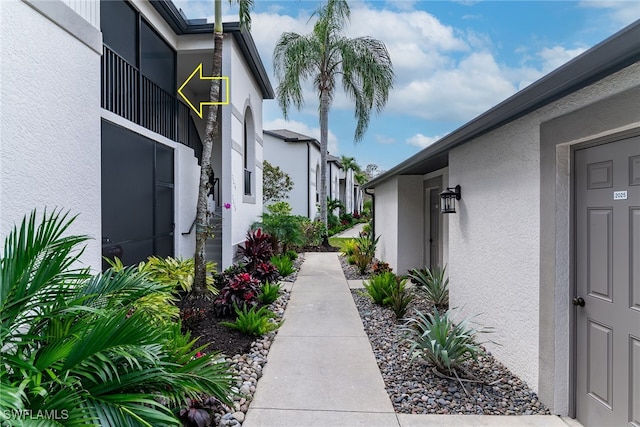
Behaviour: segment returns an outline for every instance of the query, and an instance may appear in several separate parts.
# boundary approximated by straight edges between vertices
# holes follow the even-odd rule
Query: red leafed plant
[[[240,307],[247,306],[250,308],[256,305],[258,301],[257,297],[259,293],[260,281],[248,273],[239,273],[230,279],[225,286],[221,289],[219,294],[214,301],[214,310],[218,316],[226,316],[231,315],[235,312],[234,305]]]
[[[258,279],[261,284],[270,283],[274,283],[278,279],[280,275],[278,270],[274,264],[269,261],[263,262],[257,264],[252,274],[254,278]]]
[[[269,261],[269,260],[273,254],[273,250],[271,240],[271,236],[260,229],[248,231],[244,245],[238,245],[238,254],[244,257],[248,271],[254,271],[255,269],[260,263]]]

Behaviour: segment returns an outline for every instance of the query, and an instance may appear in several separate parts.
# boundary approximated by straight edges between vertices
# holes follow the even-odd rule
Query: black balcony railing
[[[103,46],[102,67],[102,86],[101,103],[102,107],[128,120],[173,140],[192,148],[200,160],[202,151],[202,144],[188,107],[174,96],[164,90],[140,73],[139,69],[129,63],[123,58],[106,46]]]

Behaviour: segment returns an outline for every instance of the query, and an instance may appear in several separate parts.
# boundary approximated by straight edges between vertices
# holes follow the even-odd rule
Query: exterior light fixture
[[[441,207],[441,213],[446,214],[452,213],[456,213],[455,206],[455,200],[461,200],[461,185],[457,185],[453,188],[448,188],[440,194],[442,200]]]

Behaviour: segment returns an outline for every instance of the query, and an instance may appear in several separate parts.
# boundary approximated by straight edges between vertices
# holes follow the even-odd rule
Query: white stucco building
[[[450,306],[463,308],[464,314],[479,315],[478,322],[497,328],[491,339],[502,345],[487,344],[491,352],[532,387],[553,413],[574,416],[585,426],[640,425],[640,21],[631,25],[365,185],[375,193],[375,234],[381,236],[377,255],[401,274],[413,267],[447,265],[450,281]],[[455,213],[441,214],[441,191],[461,186]]]
[[[99,270],[102,255],[120,256],[129,265],[153,255],[193,256],[195,238],[194,221],[205,122],[179,98],[177,90],[201,63],[206,77],[210,73],[213,49],[213,24],[185,18],[170,1],[123,0],[29,1],[1,1],[2,62],[1,133],[2,151],[0,225],[3,234],[26,213],[35,207],[59,207],[79,214],[74,231],[94,236],[83,259],[91,266]],[[247,229],[262,213],[262,101],[275,96],[250,34],[236,23],[224,24],[223,75],[229,77],[227,105],[221,107],[222,134],[215,143],[212,155],[213,173],[212,207],[221,218],[208,252],[223,268],[230,265]],[[195,105],[208,100],[209,80],[194,79],[183,89],[186,96]]]

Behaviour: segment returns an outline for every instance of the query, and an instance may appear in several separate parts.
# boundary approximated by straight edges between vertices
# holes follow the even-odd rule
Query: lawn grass
[[[354,238],[350,238],[348,237],[344,238],[336,237],[331,237],[328,239],[330,245],[339,249],[342,250],[345,243],[345,242],[355,240]]]

